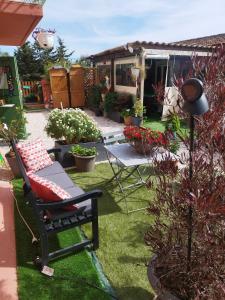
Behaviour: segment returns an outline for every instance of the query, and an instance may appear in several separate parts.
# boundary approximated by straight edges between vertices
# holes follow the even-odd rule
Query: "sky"
[[[216,34],[225,33],[225,0],[46,0],[44,7],[44,16],[38,27],[46,29],[56,29],[56,35],[61,37],[64,41],[68,49],[75,51],[73,57],[77,58],[83,55],[89,55],[131,42],[136,41],[170,42]],[[0,46],[1,50],[13,53],[13,47],[4,47]]]

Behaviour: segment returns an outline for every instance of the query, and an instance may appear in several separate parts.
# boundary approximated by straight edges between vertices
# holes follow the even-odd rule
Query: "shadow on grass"
[[[120,297],[124,299],[131,300],[153,300],[154,298],[154,294],[150,293],[147,290],[140,287],[134,287],[126,286],[128,287],[119,288],[117,289],[118,295],[118,299],[120,299]]]

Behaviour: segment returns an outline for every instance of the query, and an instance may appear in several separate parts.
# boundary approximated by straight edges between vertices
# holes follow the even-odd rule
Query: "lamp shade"
[[[183,84],[181,88],[181,94],[184,100],[183,110],[188,113],[192,115],[201,115],[207,112],[209,108],[207,99],[204,93],[203,87],[203,83],[198,79],[196,78],[193,78],[186,80]]]
[[[38,42],[39,46],[44,49],[52,49],[54,46],[54,40],[55,30],[46,30],[39,28],[37,28],[33,33],[32,35],[34,39]]]

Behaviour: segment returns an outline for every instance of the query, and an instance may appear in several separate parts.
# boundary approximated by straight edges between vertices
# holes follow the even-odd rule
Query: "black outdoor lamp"
[[[181,94],[185,102],[184,103],[183,110],[191,115],[201,115],[208,111],[209,108],[207,99],[204,93],[203,84],[200,80],[195,78],[191,78],[191,79],[186,80],[183,84],[181,88]]]
[[[195,78],[187,79],[183,84],[181,88],[181,94],[184,100],[183,110],[189,114],[190,118],[190,137],[189,160],[189,168],[190,190],[190,198],[192,190],[191,183],[193,173],[193,164],[192,153],[194,149],[194,115],[201,115],[207,112],[209,108],[207,99],[204,93],[203,84],[199,79]],[[190,203],[188,213],[188,234],[187,257],[187,271],[190,271],[191,260],[192,240],[192,215],[193,211]]]

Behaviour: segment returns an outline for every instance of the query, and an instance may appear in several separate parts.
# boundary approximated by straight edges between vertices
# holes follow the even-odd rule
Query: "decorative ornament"
[[[51,29],[46,30],[41,28],[36,28],[32,35],[32,36],[38,43],[41,48],[46,49],[52,49],[54,46],[54,40],[55,30],[51,30]]]
[[[136,81],[140,73],[140,68],[136,67],[132,67],[131,70],[132,76],[133,76]]]

